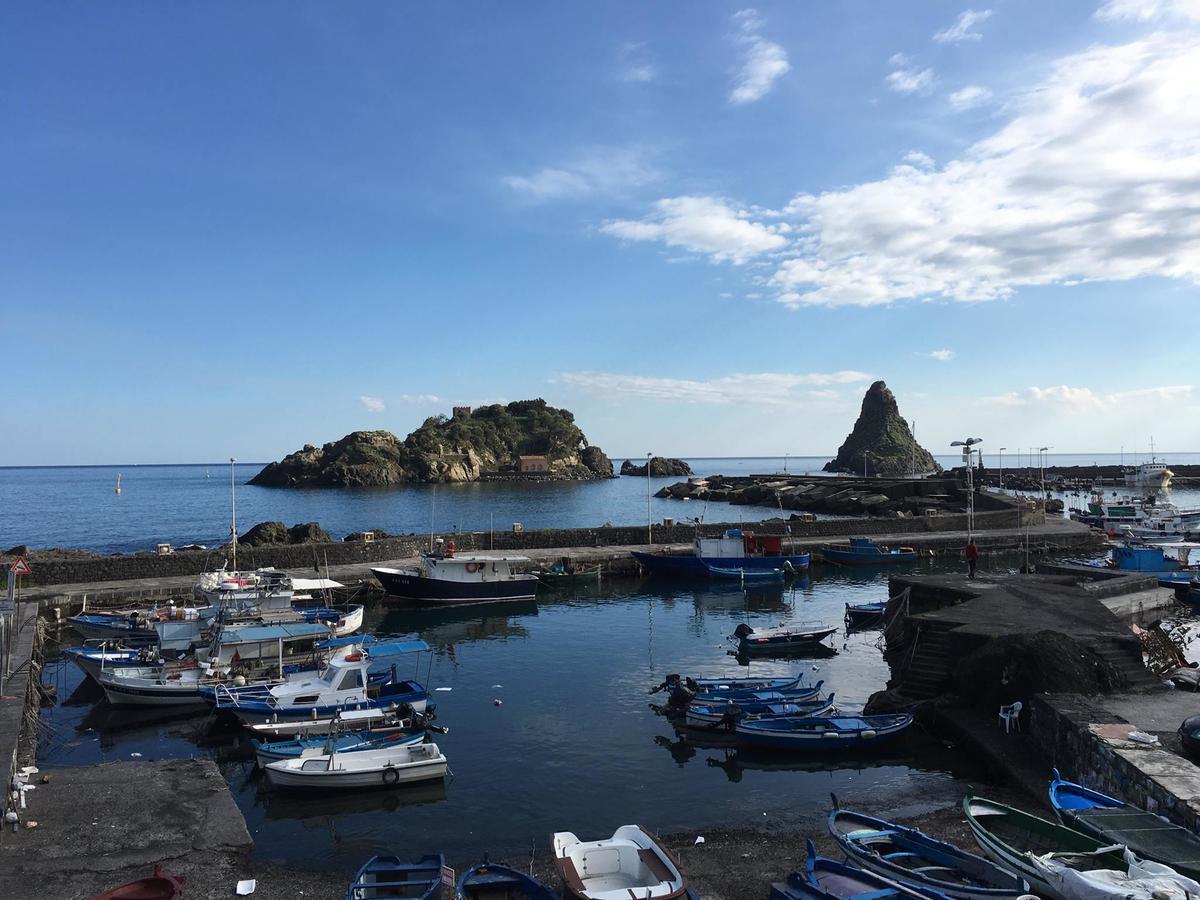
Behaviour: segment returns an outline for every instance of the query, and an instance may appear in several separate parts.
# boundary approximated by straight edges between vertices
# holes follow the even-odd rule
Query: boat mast
[[[237,540],[236,517],[236,504],[235,473],[234,468],[235,458],[230,457],[231,509],[231,541],[232,551],[233,571],[237,572]]]

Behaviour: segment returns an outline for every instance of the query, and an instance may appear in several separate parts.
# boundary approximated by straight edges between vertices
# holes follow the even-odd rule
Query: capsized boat
[[[349,788],[391,788],[399,785],[444,778],[448,771],[448,761],[434,742],[391,747],[374,748],[345,753],[305,750],[299,758],[282,759],[268,763],[265,768],[268,778],[278,787],[305,789],[338,790]]]
[[[1142,809],[1081,785],[1063,779],[1055,768],[1049,790],[1050,803],[1060,821],[1065,825],[1110,844],[1123,844],[1140,857],[1169,866],[1177,872],[1190,878],[1200,878],[1200,837],[1187,829],[1169,822]]]
[[[819,856],[811,840],[807,840],[805,869],[789,874],[785,883],[772,883],[770,897],[774,900],[921,900],[946,900],[945,895],[919,886],[902,884],[872,872]]]
[[[1034,891],[1044,896],[1064,900],[1068,896],[1061,890],[1063,878],[1061,870],[1049,868],[1041,863],[1041,858],[1050,853],[1060,865],[1083,871],[1098,869],[1123,871],[1128,867],[1122,849],[1061,825],[984,798],[968,795],[963,799],[963,812],[976,841],[985,854],[1003,867],[1026,880]]]
[[[842,748],[860,750],[883,745],[901,736],[913,723],[912,713],[900,715],[813,717],[788,717],[744,720],[737,724],[735,731],[739,743],[754,747],[800,751]]]
[[[828,819],[828,828],[849,861],[859,867],[896,881],[917,884],[958,900],[988,900],[992,898],[1015,898],[1028,893],[1029,885],[1023,880],[990,861],[960,849],[952,844],[934,839],[915,829],[840,808],[836,796],[831,796],[834,808]]]
[[[725,726],[732,731],[735,723],[743,720],[788,717],[816,717],[829,715],[834,707],[834,696],[832,692],[828,697],[799,702],[779,701],[752,701],[742,700],[707,703],[693,703],[687,708],[686,722],[689,727],[708,727]]]
[[[539,581],[537,575],[514,572],[513,567],[530,563],[526,556],[456,555],[423,554],[418,569],[371,568],[388,596],[430,602],[475,602],[509,600],[527,600],[535,597]]]
[[[789,574],[809,568],[811,561],[811,553],[785,554],[782,535],[762,535],[740,529],[728,529],[720,537],[712,538],[697,536],[690,554],[651,553],[633,550],[632,555],[647,573],[653,575],[707,577],[707,565],[730,569],[779,569]]]
[[[414,863],[407,863],[392,855],[379,855],[372,857],[360,868],[345,894],[345,900],[379,900],[399,898],[410,900],[430,900],[441,897],[445,862],[442,854],[427,854]]]
[[[745,623],[740,623],[732,634],[738,643],[737,654],[742,655],[768,655],[812,648],[837,631],[837,627],[820,624],[802,624],[757,629]]]
[[[847,545],[826,544],[821,547],[821,554],[824,561],[842,565],[890,565],[906,563],[915,561],[917,557],[916,551],[910,547],[893,548],[879,544],[867,537],[851,537]]]
[[[558,832],[551,835],[551,843],[557,868],[568,895],[583,900],[626,900],[630,898],[651,898],[655,900],[673,900],[687,896],[687,883],[675,860],[654,834],[637,825],[625,825],[617,829],[611,838],[584,842],[571,832]]]
[[[507,866],[486,862],[467,869],[460,877],[456,886],[456,896],[462,900],[559,900],[559,895],[550,888],[531,876]]]

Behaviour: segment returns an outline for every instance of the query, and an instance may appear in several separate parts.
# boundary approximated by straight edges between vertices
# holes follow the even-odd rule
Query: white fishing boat
[[[687,891],[686,880],[670,854],[654,835],[637,825],[626,825],[617,829],[611,838],[584,842],[571,832],[560,832],[552,834],[552,845],[557,869],[570,895],[583,900],[627,900],[631,898],[659,900],[684,897]]]
[[[266,741],[328,735],[339,730],[403,728],[411,726],[413,719],[400,714],[400,706],[394,705],[388,708],[356,709],[341,711],[334,715],[324,717],[255,723],[247,726],[253,735]]]
[[[306,751],[302,757],[270,762],[264,769],[273,784],[280,787],[332,790],[349,788],[388,787],[444,778],[448,771],[448,761],[435,743],[428,743],[357,751],[348,753],[327,753]]]
[[[371,568],[372,572],[389,596],[431,602],[477,602],[507,600],[528,600],[535,596],[539,582],[537,575],[516,572],[513,567],[530,563],[529,557],[479,555],[461,556],[424,554],[418,569]]]
[[[120,667],[106,668],[100,671],[97,679],[110,704],[117,706],[204,706],[205,702],[199,692],[203,670],[194,666],[190,668],[170,669],[159,667]]]

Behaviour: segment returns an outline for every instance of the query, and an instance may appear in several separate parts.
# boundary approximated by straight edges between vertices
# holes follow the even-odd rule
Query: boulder
[[[330,535],[315,522],[310,522],[295,525],[288,529],[287,533],[288,543],[294,544],[327,543],[332,541]]]
[[[599,447],[593,446],[586,446],[580,454],[582,464],[598,477],[607,478],[615,477],[613,463]]]
[[[27,545],[17,545],[4,552],[4,556],[26,556],[29,552]]]
[[[257,524],[238,538],[238,543],[250,546],[257,546],[273,544],[289,544],[289,531],[282,522],[270,521]]]
[[[680,459],[660,457],[652,457],[650,464],[650,476],[655,477],[684,476],[693,474],[689,464]],[[647,473],[645,463],[639,466],[626,459],[620,469],[620,475],[639,476],[645,477]]]
[[[883,381],[877,381],[866,391],[859,416],[846,440],[839,449],[836,457],[824,466],[825,471],[863,475],[865,462],[867,475],[903,475],[912,473],[914,462],[918,472],[942,471],[929,452],[916,443],[907,421],[900,415],[895,397]]]

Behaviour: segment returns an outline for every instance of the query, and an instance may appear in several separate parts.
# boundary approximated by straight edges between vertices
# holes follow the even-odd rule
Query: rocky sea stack
[[[942,470],[929,452],[916,443],[907,421],[900,415],[895,397],[882,380],[871,384],[864,397],[860,414],[850,434],[839,449],[836,457],[824,466],[824,471],[864,474],[864,460],[867,474],[888,476],[912,474],[915,461],[916,473],[927,473]]]
[[[432,416],[403,440],[388,431],[358,431],[318,448],[311,444],[263,468],[249,483],[264,486],[323,486],[346,487],[389,486],[411,483],[469,482],[489,477],[528,477],[570,479],[613,477],[612,463],[599,448],[591,447],[569,411],[549,406],[543,399],[536,399],[474,409],[458,408],[454,417]]]
[[[650,476],[655,477],[680,476],[692,475],[693,473],[688,463],[680,459],[660,457],[652,457],[650,464]],[[621,465],[620,474],[624,476],[646,476],[646,464],[636,465],[627,459]]]

